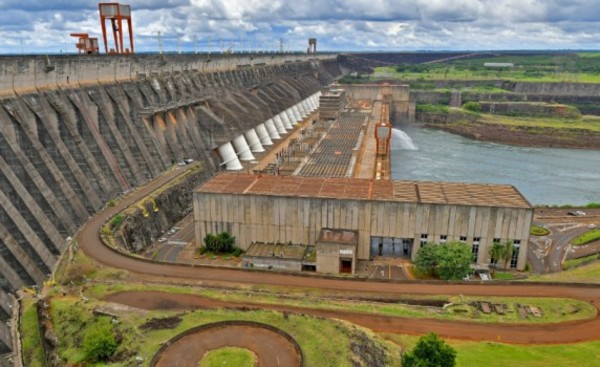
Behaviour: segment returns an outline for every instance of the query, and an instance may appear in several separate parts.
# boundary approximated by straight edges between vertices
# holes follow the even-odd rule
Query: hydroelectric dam
[[[5,56],[0,59],[0,319],[6,320],[12,312],[13,293],[22,286],[41,285],[51,273],[60,255],[68,245],[68,240],[88,218],[123,193],[142,185],[182,161],[197,161],[202,167],[204,177],[209,177],[224,164],[240,164],[222,157],[242,156],[248,149],[259,150],[278,134],[277,130],[296,121],[299,115],[316,108],[320,89],[333,82],[342,73],[337,54],[285,54],[219,55],[60,56]],[[0,325],[0,354],[11,349],[10,328],[3,321]]]

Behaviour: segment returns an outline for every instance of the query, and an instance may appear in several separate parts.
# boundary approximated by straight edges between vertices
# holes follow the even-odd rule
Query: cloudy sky
[[[317,37],[320,50],[478,50],[505,49],[600,49],[600,0],[316,0],[121,0],[132,6],[136,51],[155,51],[159,49],[157,35],[161,31],[164,51],[178,51],[178,37],[183,51],[202,51],[209,48],[213,51],[233,46],[235,50],[278,49],[282,38],[285,50],[305,50],[308,37]],[[69,38],[70,32],[87,32],[97,37],[101,33],[96,0],[0,0],[0,53],[46,53],[75,52],[74,39]]]

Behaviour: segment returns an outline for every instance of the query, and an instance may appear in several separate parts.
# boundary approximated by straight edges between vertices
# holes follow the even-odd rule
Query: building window
[[[465,236],[460,236],[460,242],[465,242],[467,241],[467,237]]]
[[[447,235],[440,235],[440,242],[441,244],[446,243],[447,239]]]
[[[473,244],[475,244],[479,245],[479,244],[481,240],[481,238],[479,237],[474,237],[473,240]]]
[[[520,249],[520,240],[517,240],[513,241],[513,249],[511,257],[510,266],[511,269],[516,269],[518,261]]]
[[[472,246],[472,262],[475,263],[477,262],[479,249],[479,243],[475,243],[475,241]]]
[[[420,242],[422,246],[428,242],[428,234],[421,234]]]
[[[501,241],[501,239],[499,238],[494,238],[493,241],[493,243],[500,243]]]

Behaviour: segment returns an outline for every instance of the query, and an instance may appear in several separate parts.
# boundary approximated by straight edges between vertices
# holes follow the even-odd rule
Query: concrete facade
[[[239,247],[247,248],[252,241],[279,241],[315,245],[323,228],[357,231],[358,240],[355,259],[366,260],[373,256],[372,244],[375,238],[410,240],[413,246],[410,255],[414,260],[422,242],[463,241],[470,245],[478,245],[477,263],[486,264],[490,263],[489,248],[495,239],[515,241],[520,247],[515,267],[523,270],[526,262],[526,250],[533,213],[533,209],[525,199],[517,205],[465,204],[450,203],[444,204],[427,203],[422,199],[398,200],[396,190],[390,195],[378,195],[384,188],[386,182],[357,179],[331,179],[296,177],[288,177],[284,180],[294,180],[300,187],[313,185],[309,180],[325,180],[339,184],[336,190],[329,191],[327,195],[293,195],[278,186],[264,190],[263,179],[276,181],[285,179],[278,177],[256,177],[248,175],[232,175],[239,190],[213,190],[209,181],[194,193],[194,215],[196,238],[201,239],[208,233],[227,231],[237,238]],[[355,198],[346,196],[343,185],[350,186],[354,183],[356,187],[349,189],[358,192],[365,190],[370,192],[364,196]],[[482,185],[494,189],[508,189],[519,195],[514,188],[497,185]],[[421,190],[424,197],[425,190]]]
[[[391,106],[390,117],[392,121],[412,121],[414,118],[414,108],[415,104],[410,102],[410,89],[408,85],[389,85],[389,90],[391,94]],[[357,84],[355,85],[340,85],[339,87],[345,90],[348,97],[351,100],[381,101],[381,85],[377,84]]]

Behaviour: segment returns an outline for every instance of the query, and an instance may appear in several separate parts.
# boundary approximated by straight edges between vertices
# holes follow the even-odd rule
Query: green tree
[[[231,236],[228,232],[222,232],[215,235],[210,233],[205,236],[204,241],[207,250],[217,253],[229,253],[233,251],[235,247],[235,237]]]
[[[456,351],[448,345],[434,333],[431,333],[420,338],[413,350],[403,354],[402,359],[402,367],[455,367]]]
[[[106,360],[114,354],[118,345],[116,338],[113,332],[110,319],[104,317],[101,318],[90,327],[89,327],[84,336],[83,343],[83,349],[86,355],[87,361],[96,362]]]
[[[427,243],[426,245],[422,245],[417,254],[415,259],[414,264],[417,270],[423,273],[428,273],[432,275],[434,274],[435,269],[438,264],[438,250],[439,246],[434,243]]]
[[[448,280],[452,280],[463,279],[470,271],[470,264],[472,259],[472,255],[470,246],[460,242],[453,241],[443,245],[440,245],[437,251],[438,272],[441,279]]]
[[[501,263],[504,269],[506,269],[512,257],[512,254],[514,250],[514,244],[509,240],[502,242],[494,242],[490,249],[490,255],[497,263]]]

